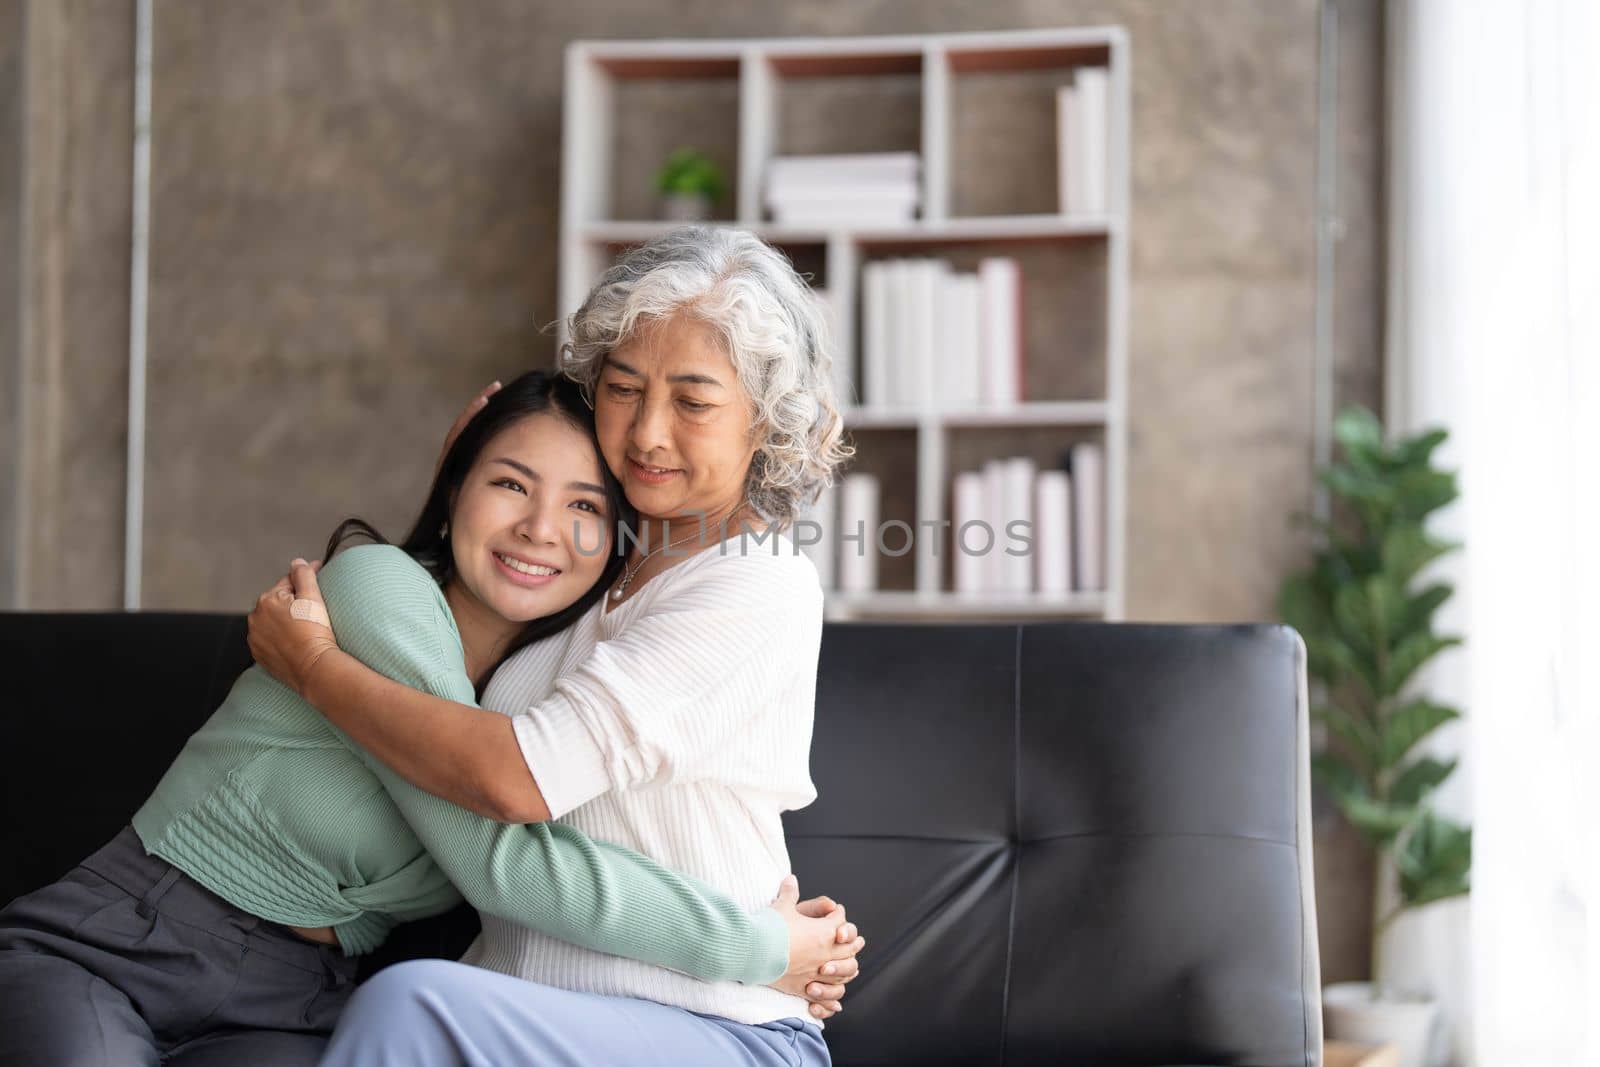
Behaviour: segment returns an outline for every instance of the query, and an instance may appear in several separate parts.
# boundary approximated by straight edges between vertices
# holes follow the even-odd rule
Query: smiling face
[[[451,511],[449,541],[456,571],[444,590],[460,622],[464,613],[518,623],[555,614],[579,600],[600,577],[608,558],[613,517],[608,512],[599,460],[590,437],[558,414],[529,415],[507,427],[488,441],[464,479]]]
[[[607,356],[595,390],[596,427],[605,461],[622,484],[628,498],[644,518],[671,519],[702,511],[712,522],[742,502],[748,469],[755,452],[749,399],[738,379],[732,362],[709,327],[683,314],[650,324]]]

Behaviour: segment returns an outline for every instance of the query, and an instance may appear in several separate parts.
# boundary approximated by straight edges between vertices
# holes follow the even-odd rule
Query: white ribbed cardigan
[[[752,911],[769,906],[790,866],[779,813],[806,806],[817,797],[808,767],[823,606],[817,570],[783,533],[758,540],[747,533],[707,549],[656,576],[610,612],[603,600],[564,633],[520,651],[493,675],[482,705],[514,717],[518,742],[553,817],[597,839],[627,846],[716,887]],[[666,968],[587,950],[487,914],[464,962],[573,991],[644,998],[750,1024],[794,1016],[813,1023],[805,1000],[765,986],[704,981]]]

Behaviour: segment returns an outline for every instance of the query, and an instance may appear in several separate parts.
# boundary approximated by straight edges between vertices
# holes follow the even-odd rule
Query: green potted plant
[[[1423,580],[1427,565],[1461,546],[1432,537],[1423,527],[1428,516],[1458,498],[1455,473],[1434,467],[1431,454],[1448,436],[1437,429],[1386,445],[1378,419],[1367,409],[1354,405],[1338,414],[1334,430],[1343,458],[1317,475],[1336,499],[1336,522],[1296,516],[1314,530],[1317,546],[1310,570],[1287,578],[1279,594],[1280,614],[1306,641],[1309,677],[1320,685],[1311,716],[1326,728],[1329,744],[1312,756],[1313,777],[1375,852],[1371,983],[1336,983],[1323,991],[1330,1037],[1401,1045],[1403,1063],[1422,1066],[1436,1009],[1432,999],[1384,987],[1380,963],[1386,932],[1408,911],[1470,892],[1471,830],[1436,813],[1429,796],[1454,770],[1457,762],[1416,753],[1418,743],[1461,713],[1413,691],[1415,673],[1441,651],[1461,643],[1461,638],[1434,632],[1433,615],[1454,592],[1450,584]]]
[[[656,185],[661,197],[662,218],[675,221],[690,221],[711,218],[713,205],[723,194],[725,187],[723,172],[714,161],[699,151],[689,148],[679,148],[670,153],[657,174]]]

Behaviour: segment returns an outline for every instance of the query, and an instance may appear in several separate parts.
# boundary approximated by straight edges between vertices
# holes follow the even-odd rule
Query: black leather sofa
[[[821,799],[787,819],[792,860],[804,895],[826,892],[845,902],[869,939],[863,972],[827,1033],[836,1064],[1320,1065],[1322,1055],[1312,874],[1304,645],[1285,627],[1058,623],[924,626],[829,624],[822,651],[812,769]],[[7,746],[0,901],[52,880],[118,831],[248,660],[242,617],[213,615],[0,613]],[[406,955],[456,955],[476,927],[471,912],[404,927],[368,969]]]

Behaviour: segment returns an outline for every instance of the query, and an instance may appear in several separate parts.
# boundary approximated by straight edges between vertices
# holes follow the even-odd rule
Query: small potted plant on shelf
[[[725,186],[723,172],[709,157],[692,148],[680,148],[670,153],[657,175],[656,183],[661,199],[661,214],[664,219],[674,221],[692,221],[710,219],[714,202],[722,196]]]
[[[1322,994],[1330,1038],[1400,1045],[1403,1067],[1424,1067],[1437,1006],[1431,996],[1384,987],[1381,966],[1384,937],[1397,920],[1413,909],[1470,892],[1471,830],[1436,813],[1429,796],[1454,770],[1456,761],[1415,754],[1418,743],[1461,713],[1411,690],[1417,669],[1461,639],[1434,632],[1433,614],[1454,592],[1448,583],[1419,583],[1425,566],[1461,546],[1432,537],[1423,529],[1426,518],[1458,497],[1455,474],[1432,466],[1431,455],[1448,433],[1437,429],[1386,446],[1377,417],[1361,406],[1341,411],[1334,428],[1344,459],[1318,474],[1338,502],[1342,522],[1329,522],[1298,516],[1314,528],[1318,545],[1310,570],[1286,579],[1279,595],[1280,614],[1306,641],[1309,677],[1319,683],[1322,696],[1311,715],[1326,728],[1330,744],[1312,757],[1313,777],[1375,852],[1371,982],[1330,984]]]

